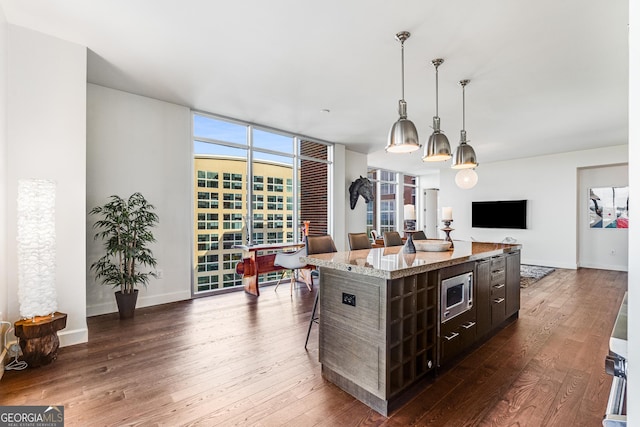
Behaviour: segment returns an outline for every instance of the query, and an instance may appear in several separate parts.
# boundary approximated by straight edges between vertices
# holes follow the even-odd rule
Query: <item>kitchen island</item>
[[[476,345],[486,340],[505,323],[517,318],[519,306],[520,245],[455,241],[455,249],[443,252],[403,253],[403,246],[311,255],[301,259],[320,269],[320,311],[319,356],[324,377],[382,414],[387,415],[412,397],[428,379]],[[468,283],[442,291],[442,285],[463,277]]]

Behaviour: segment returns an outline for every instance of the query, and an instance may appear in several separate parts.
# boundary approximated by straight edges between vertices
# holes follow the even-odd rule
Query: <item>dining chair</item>
[[[300,261],[300,257],[307,256],[307,250],[306,245],[303,248],[294,252],[278,252],[275,257],[274,262],[274,266],[281,266],[285,268],[276,285],[274,291],[277,289],[285,273],[289,272],[291,276],[290,285],[290,295],[292,296],[294,284],[296,281],[296,272],[301,274],[304,282],[309,290],[312,291],[310,270],[305,262]]]
[[[400,235],[397,231],[387,231],[383,233],[383,237],[384,245],[385,247],[396,246],[400,246],[404,245],[404,243]]]
[[[348,238],[350,250],[367,249],[371,249],[371,242],[365,232],[360,233],[348,233]]]
[[[327,235],[322,235],[320,236],[306,236],[305,240],[307,253],[308,255],[337,252],[337,249],[331,236]],[[314,303],[305,342],[305,349],[306,351],[311,330],[313,323],[318,323],[320,317],[316,316],[320,289],[318,289],[315,296]]]
[[[378,234],[377,230],[373,229],[370,233],[373,242],[374,242],[380,237],[379,232]]]
[[[425,235],[424,231],[418,231],[412,234],[412,239],[415,240],[427,240],[426,233]]]

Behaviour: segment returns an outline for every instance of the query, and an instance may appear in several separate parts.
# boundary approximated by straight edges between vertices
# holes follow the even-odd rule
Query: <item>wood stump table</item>
[[[59,346],[59,339],[56,332],[66,327],[67,314],[56,312],[52,315],[46,316],[38,316],[32,319],[30,318],[17,321],[14,325],[15,330],[14,334],[19,338],[19,342],[23,355],[22,359],[27,363],[29,367],[37,367],[49,364],[56,359]]]

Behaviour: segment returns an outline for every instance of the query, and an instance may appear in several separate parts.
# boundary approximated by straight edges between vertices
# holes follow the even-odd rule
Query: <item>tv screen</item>
[[[479,228],[495,228],[518,229],[527,229],[526,219],[527,207],[527,200],[508,200],[506,201],[484,201],[472,202],[472,227]]]

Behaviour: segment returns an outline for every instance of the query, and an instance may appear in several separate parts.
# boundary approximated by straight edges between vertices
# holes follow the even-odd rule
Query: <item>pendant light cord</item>
[[[404,93],[405,89],[404,84],[404,41],[402,41],[401,44],[401,75],[402,73],[401,79],[402,85],[401,83],[402,95],[402,100],[404,100]]]
[[[463,124],[462,129],[464,132],[465,128],[465,88],[466,84],[464,84],[462,85],[463,105],[463,109],[462,120]]]
[[[438,98],[438,65],[436,65],[436,80],[436,97],[435,95],[436,103],[436,117],[439,117],[438,110],[438,103],[439,105]]]

